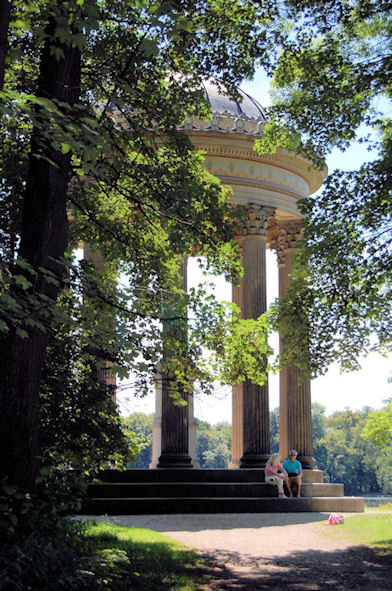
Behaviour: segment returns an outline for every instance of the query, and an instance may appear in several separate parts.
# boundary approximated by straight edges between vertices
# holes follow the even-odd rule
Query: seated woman
[[[285,483],[291,497],[293,496],[291,491],[290,482],[287,473],[283,468],[281,464],[281,459],[278,453],[273,453],[270,457],[266,465],[265,470],[265,483],[277,485],[278,489],[279,497],[286,497],[285,493],[284,495],[283,484]]]

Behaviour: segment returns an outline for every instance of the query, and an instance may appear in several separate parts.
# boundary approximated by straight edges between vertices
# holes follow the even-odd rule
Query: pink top
[[[279,472],[284,472],[282,465],[279,463],[274,464],[274,465],[267,463],[267,464],[265,468],[265,476],[274,476]]]

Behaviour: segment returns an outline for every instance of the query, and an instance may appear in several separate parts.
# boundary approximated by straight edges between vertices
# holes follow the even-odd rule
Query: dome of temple
[[[202,84],[207,102],[211,108],[212,114],[212,119],[206,121],[195,118],[189,119],[179,126],[179,129],[186,131],[202,132],[209,131],[214,132],[243,134],[247,135],[258,136],[262,135],[263,128],[267,118],[265,111],[261,105],[253,98],[239,88],[237,89],[240,96],[240,100],[236,101],[220,91],[216,83],[212,80],[204,80]]]
[[[213,114],[221,115],[226,114],[230,114],[236,117],[243,115],[250,119],[266,121],[266,115],[262,106],[254,99],[239,88],[238,91],[242,99],[240,102],[234,101],[227,96],[220,93],[216,84],[211,80],[202,82],[205,91],[206,99],[211,108]]]

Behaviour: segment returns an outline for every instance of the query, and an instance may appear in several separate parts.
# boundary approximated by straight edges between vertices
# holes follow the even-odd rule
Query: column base
[[[255,468],[260,469],[264,469],[270,456],[266,454],[244,454],[240,460],[240,464],[239,469],[248,469]]]
[[[229,469],[239,469],[240,467],[240,462],[237,460],[233,461],[232,460],[229,464]]]
[[[299,460],[301,464],[303,469],[312,470],[316,469],[316,461],[314,457],[310,456],[302,456],[298,455],[298,460]]]
[[[163,454],[159,457],[158,461],[157,468],[167,468],[192,469],[193,467],[189,454],[181,453],[175,453],[171,454]]]

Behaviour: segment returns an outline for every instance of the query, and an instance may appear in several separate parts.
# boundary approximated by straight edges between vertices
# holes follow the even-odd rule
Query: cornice
[[[240,159],[260,163],[269,164],[294,173],[301,177],[309,185],[311,194],[321,186],[324,179],[326,170],[320,170],[311,165],[311,163],[303,157],[294,155],[281,149],[273,154],[265,154],[259,155],[253,148],[254,142],[254,138],[246,138],[242,135],[236,134],[225,135],[221,133],[213,132],[206,133],[188,132],[189,136],[193,139],[198,140],[194,142],[196,148],[209,156]],[[213,137],[218,142],[210,142]],[[243,145],[247,143],[252,145]]]

